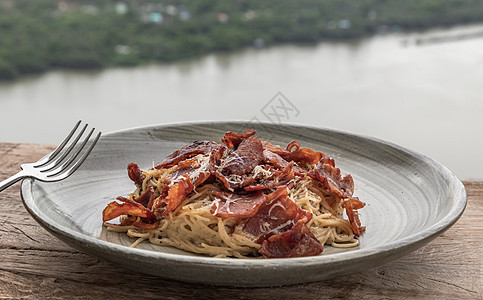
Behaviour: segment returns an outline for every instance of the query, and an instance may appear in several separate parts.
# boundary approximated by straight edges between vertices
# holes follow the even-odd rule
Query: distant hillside
[[[290,0],[239,0],[235,1],[211,0],[192,1],[188,0],[148,1],[127,0],[123,1],[65,0],[0,0],[0,79],[11,79],[24,74],[42,72],[51,68],[100,68],[108,66],[131,66],[158,61],[173,61],[197,56],[216,51],[229,51],[246,47],[261,47],[283,43],[311,43],[331,39],[353,39],[381,32],[403,31],[483,21],[483,1],[469,0],[407,0],[403,1],[389,0]]]

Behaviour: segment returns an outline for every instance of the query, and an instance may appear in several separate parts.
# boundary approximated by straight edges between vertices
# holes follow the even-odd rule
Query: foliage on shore
[[[217,51],[230,51],[247,47],[261,47],[283,43],[315,43],[323,40],[359,38],[381,32],[411,30],[483,21],[483,1],[469,0],[408,0],[404,1],[390,0],[300,0],[296,1],[282,0],[243,0],[233,1],[213,0],[193,1],[187,0],[149,1],[127,0],[123,1],[67,0],[0,0],[0,79],[10,79],[25,74],[42,72],[51,68],[90,69],[111,66],[132,66],[152,62],[166,62],[195,57]]]

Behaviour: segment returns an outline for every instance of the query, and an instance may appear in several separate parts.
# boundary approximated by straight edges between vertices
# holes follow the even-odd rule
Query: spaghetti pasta
[[[104,223],[108,230],[125,233],[136,239],[130,247],[134,247],[145,241],[158,245],[170,246],[196,253],[217,257],[251,258],[256,257],[291,257],[317,255],[322,252],[323,244],[335,247],[354,247],[359,245],[358,237],[365,228],[360,223],[357,210],[366,205],[353,195],[353,181],[350,175],[342,177],[333,160],[325,154],[307,148],[303,148],[295,141],[283,148],[258,139],[254,130],[247,130],[244,134],[229,132],[221,139],[225,145],[212,142],[194,142],[174,152],[150,169],[142,171],[135,163],[128,164],[128,174],[137,187],[128,197],[118,197],[116,201],[109,203],[103,212]],[[121,223],[115,224],[108,222],[118,217]],[[348,219],[342,218],[345,210]]]

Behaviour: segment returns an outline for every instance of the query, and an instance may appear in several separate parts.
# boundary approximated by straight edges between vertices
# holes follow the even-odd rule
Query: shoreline
[[[449,42],[457,42],[475,38],[483,38],[483,29],[475,32],[453,34],[449,33],[453,30],[476,27],[483,25],[483,21],[478,22],[460,23],[444,26],[433,26],[426,28],[411,30],[406,30],[379,32],[358,37],[348,38],[327,38],[314,42],[291,42],[271,44],[263,47],[246,46],[228,51],[214,51],[203,53],[193,57],[189,57],[168,61],[146,61],[131,65],[116,64],[118,65],[107,65],[96,67],[84,67],[80,68],[68,67],[50,67],[41,71],[21,74],[15,77],[9,78],[2,78],[0,75],[0,85],[13,83],[24,80],[34,79],[51,72],[71,72],[80,74],[84,73],[90,75],[102,72],[109,69],[132,69],[154,65],[172,65],[194,61],[205,58],[211,55],[232,55],[246,51],[261,51],[273,48],[290,46],[301,47],[314,47],[322,43],[344,44],[357,43],[367,39],[376,38],[380,36],[421,34],[426,35],[432,32],[439,32],[436,36],[414,38],[411,44],[408,39],[402,41],[402,46],[406,47],[410,45],[417,46],[425,46]],[[439,31],[445,31],[443,34]]]

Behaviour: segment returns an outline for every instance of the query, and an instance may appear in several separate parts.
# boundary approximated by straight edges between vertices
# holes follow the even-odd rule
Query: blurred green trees
[[[341,39],[358,38],[384,30],[407,30],[483,21],[483,1],[471,0],[408,0],[404,1],[388,0],[264,0],[240,0],[234,1],[212,0],[195,1],[189,0],[146,0],[107,0],[103,1],[87,0],[0,0],[0,79],[14,78],[23,74],[42,72],[50,68],[99,68],[116,65],[129,66],[158,61],[171,61],[199,56],[214,51],[229,51],[246,47],[260,47],[280,43],[312,43],[326,39]]]

